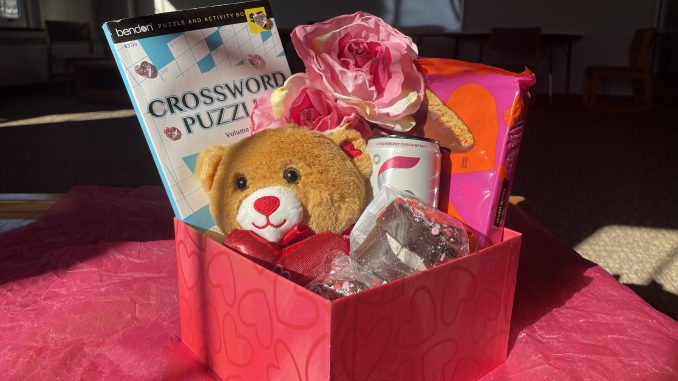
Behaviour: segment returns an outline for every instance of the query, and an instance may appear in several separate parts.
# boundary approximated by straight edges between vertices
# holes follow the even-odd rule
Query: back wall
[[[571,90],[580,93],[586,67],[596,65],[628,65],[628,49],[636,29],[652,27],[656,16],[658,0],[557,0],[553,1],[533,0],[515,0],[511,1],[493,0],[474,0],[466,2],[464,11],[463,30],[467,32],[489,32],[492,27],[527,27],[540,26],[545,33],[566,33],[583,35],[583,38],[574,45],[572,63]],[[555,51],[557,65],[554,69],[554,86],[557,93],[565,90],[565,51]],[[472,51],[464,54],[473,55]],[[542,83],[547,79],[540,79]]]

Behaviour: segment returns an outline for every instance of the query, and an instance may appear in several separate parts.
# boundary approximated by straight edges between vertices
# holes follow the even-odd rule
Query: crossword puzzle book
[[[216,229],[208,209],[208,196],[201,188],[193,174],[196,158],[201,149],[211,144],[229,144],[249,135],[249,116],[256,97],[281,85],[290,74],[289,68],[269,4],[265,1],[249,1],[239,3],[152,15],[108,22],[103,25],[105,33],[177,217],[187,223],[205,229]]]

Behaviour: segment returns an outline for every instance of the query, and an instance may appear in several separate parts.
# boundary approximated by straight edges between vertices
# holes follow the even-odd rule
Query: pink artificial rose
[[[364,120],[357,116],[352,109],[340,106],[332,97],[323,91],[312,86],[305,73],[293,75],[286,80],[283,86],[270,93],[257,97],[256,102],[251,114],[251,133],[253,134],[265,129],[281,127],[290,124],[295,124],[315,131],[324,132],[343,126],[359,130],[363,136],[369,136],[369,128]]]
[[[358,12],[350,15],[340,16],[324,22],[296,27],[291,35],[296,51],[305,64],[307,73],[312,83],[326,87],[342,105],[353,108],[356,112],[367,120],[389,129],[399,131],[409,131],[414,125],[414,120],[411,115],[419,108],[424,92],[424,80],[414,64],[418,54],[417,48],[411,39],[390,26],[378,17],[362,12]]]

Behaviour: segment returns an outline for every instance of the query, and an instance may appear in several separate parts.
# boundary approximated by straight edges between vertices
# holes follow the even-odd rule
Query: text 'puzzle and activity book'
[[[187,223],[205,229],[217,229],[209,212],[207,193],[203,191],[193,173],[198,152],[211,144],[230,144],[249,135],[249,116],[257,96],[282,85],[290,71],[270,7],[267,1],[250,1],[239,3],[158,14],[104,23],[104,30],[177,217]]]

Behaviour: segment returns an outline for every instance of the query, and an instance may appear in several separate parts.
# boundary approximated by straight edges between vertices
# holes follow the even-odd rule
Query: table
[[[407,28],[404,27],[399,29],[405,34],[411,37],[419,47],[421,52],[425,39],[432,38],[444,38],[453,40],[454,49],[453,54],[454,59],[458,57],[459,46],[462,41],[470,41],[478,44],[478,62],[482,62],[484,45],[489,41],[491,34],[486,32],[479,33],[469,32],[451,32],[445,31],[439,28],[421,28],[417,27]],[[572,52],[574,43],[582,39],[582,35],[574,34],[552,33],[541,33],[541,44],[547,52],[548,62],[548,68],[550,81],[553,73],[554,53],[554,46],[565,46],[566,50],[566,93],[570,95],[570,87]],[[289,36],[293,29],[281,28],[278,30],[284,45],[289,47],[291,40]],[[552,87],[549,83],[550,92]]]
[[[120,103],[129,103],[129,97],[119,76],[119,72],[114,59],[89,59],[87,60],[77,60],[72,64],[74,68],[74,72],[76,95],[81,102]]]
[[[4,379],[68,379],[215,380],[214,376],[180,343],[176,270],[171,207],[161,187],[148,187],[136,189],[80,187],[69,191],[45,214],[32,224],[0,235],[0,368]],[[655,310],[601,268],[577,255],[519,208],[509,207],[509,227],[524,233],[510,336],[510,352],[506,363],[484,376],[481,380],[532,379],[662,380],[678,379],[678,323]],[[449,374],[454,364],[450,364],[441,374]]]
[[[436,37],[441,38],[445,38],[454,40],[454,58],[458,56],[459,45],[463,41],[471,41],[477,43],[479,47],[478,52],[478,61],[482,63],[483,55],[483,48],[490,38],[491,34],[487,33],[446,32],[423,30],[413,30],[409,33],[413,38],[418,46],[422,47],[426,38]],[[564,45],[566,49],[566,93],[570,95],[571,61],[573,44],[583,38],[583,35],[572,34],[550,33],[541,33],[541,45],[547,50],[549,76],[552,77],[554,60],[553,47],[555,46]]]

